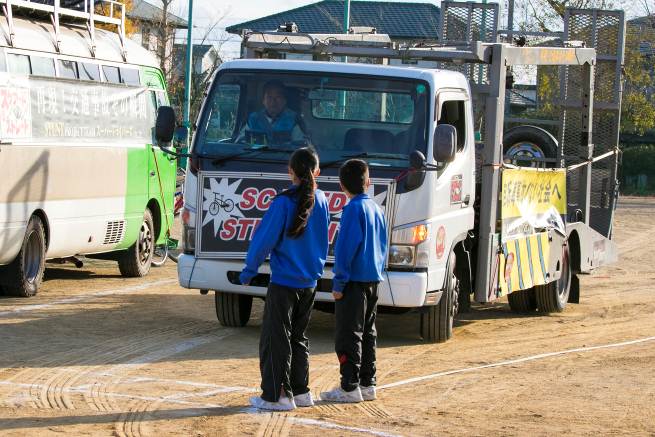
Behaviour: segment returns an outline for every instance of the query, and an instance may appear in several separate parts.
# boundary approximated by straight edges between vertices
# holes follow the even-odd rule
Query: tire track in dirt
[[[372,418],[381,419],[387,419],[392,417],[390,413],[384,409],[381,402],[378,400],[374,402],[367,401],[360,403],[356,404],[359,410],[360,410],[365,414]]]
[[[141,428],[149,411],[156,410],[158,406],[166,401],[166,397],[152,401],[136,403],[129,407],[127,412],[121,415],[115,423],[115,429],[118,434],[122,433],[127,436],[136,436],[141,435]],[[185,397],[201,397],[220,394],[218,393],[229,393],[235,391],[224,388],[216,388],[203,393],[190,392],[185,395],[178,395],[173,398],[176,400],[180,400]],[[102,386],[101,393],[107,394],[106,399],[111,402],[112,397],[108,395],[110,386],[119,384],[122,379],[126,377],[128,372],[123,372],[117,378],[107,381],[101,382]],[[126,363],[114,367],[111,373],[115,373],[121,369],[126,370],[133,368],[136,364]],[[221,335],[213,337],[213,341],[221,340],[233,334],[233,330],[229,330]],[[143,358],[135,361],[144,361]],[[112,409],[117,409],[112,405]],[[137,363],[136,366],[141,366]]]
[[[160,347],[162,340],[169,338],[176,334],[183,335],[190,331],[194,332],[193,326],[188,325],[180,330],[170,329],[165,329],[146,335],[135,341],[126,340],[123,346],[89,357],[84,357],[75,361],[74,366],[70,365],[65,369],[38,375],[35,381],[43,387],[40,392],[39,400],[45,408],[66,409],[75,409],[69,388],[90,373],[96,372],[106,365],[89,365],[98,361],[106,361],[108,365],[121,361],[130,356],[146,352],[154,347]],[[95,402],[86,404],[93,408]],[[69,371],[72,366],[75,372]],[[42,381],[44,376],[48,379]]]
[[[257,432],[255,437],[284,437],[288,436],[292,424],[289,418],[289,413],[264,413],[265,418]]]
[[[175,343],[169,344],[172,337],[167,336],[163,338],[164,341],[155,341],[147,347],[142,349],[139,353],[145,353],[127,363],[102,365],[89,368],[66,381],[60,386],[64,393],[80,378],[102,374],[106,375],[102,380],[93,382],[99,384],[98,391],[91,391],[94,404],[99,407],[101,411],[115,411],[118,407],[113,397],[109,395],[111,388],[119,383],[125,377],[127,372],[169,356],[188,350],[218,338],[222,338],[231,334],[227,333],[221,337],[209,336],[206,332],[204,336],[191,337],[180,342],[180,338],[175,338]],[[176,333],[187,336],[202,333],[190,326],[188,331],[175,330]],[[103,372],[103,368],[108,370]],[[114,377],[118,372],[122,372]]]
[[[98,375],[103,368],[111,368],[131,356],[142,354],[155,353],[163,347],[173,344],[181,339],[191,340],[199,334],[207,336],[216,329],[214,324],[205,322],[200,323],[190,322],[181,327],[161,329],[144,334],[136,339],[132,336],[119,338],[100,353],[80,353],[79,349],[62,355],[48,364],[37,369],[27,369],[12,376],[11,380],[19,379],[32,384],[29,394],[35,400],[37,408],[63,409],[75,409],[71,395],[80,396],[91,409],[102,411],[114,410],[117,406],[111,401],[111,396],[101,396],[108,391],[106,387],[99,387],[95,390],[91,390],[87,396],[77,394],[69,388],[88,375]],[[107,361],[100,365],[89,365],[99,361]],[[87,383],[94,384],[98,381],[93,379]],[[214,336],[209,336],[206,341],[210,341]],[[171,354],[176,353],[173,348]],[[147,358],[143,364],[147,364]]]

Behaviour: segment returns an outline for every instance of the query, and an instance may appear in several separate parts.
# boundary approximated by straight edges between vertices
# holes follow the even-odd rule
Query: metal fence
[[[567,166],[575,165],[586,160],[589,153],[596,158],[609,152],[618,152],[620,113],[622,94],[622,68],[624,57],[625,20],[624,11],[586,10],[568,9],[564,18],[564,41],[581,41],[588,47],[596,49],[597,53],[594,82],[593,151],[586,151],[586,141],[581,132],[583,112],[580,93],[582,81],[581,68],[569,66],[560,68],[560,97],[563,109],[560,120],[560,144],[563,144],[562,157]],[[618,153],[615,153],[593,163],[591,175],[590,206],[590,226],[603,235],[611,239],[613,217],[618,190],[617,171]],[[579,209],[577,189],[581,171],[571,171],[568,176],[567,184],[569,188],[568,195],[570,213]]]

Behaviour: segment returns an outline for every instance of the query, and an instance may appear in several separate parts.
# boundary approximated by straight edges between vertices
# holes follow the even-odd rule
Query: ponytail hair
[[[287,190],[280,194],[292,196],[297,200],[297,206],[296,213],[290,227],[287,231],[287,235],[292,238],[299,238],[304,232],[306,227],[315,202],[315,182],[314,173],[319,164],[319,159],[315,150],[310,147],[304,147],[295,151],[291,156],[289,162],[289,166],[300,182],[298,186],[295,190]]]

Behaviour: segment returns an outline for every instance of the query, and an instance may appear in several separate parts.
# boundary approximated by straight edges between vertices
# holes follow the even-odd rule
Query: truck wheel
[[[36,216],[32,216],[28,223],[20,251],[12,263],[2,268],[0,276],[4,285],[3,289],[5,294],[9,296],[22,297],[29,297],[33,296],[37,293],[42,281],[45,268],[45,258],[46,250],[44,226],[40,218]]]
[[[531,289],[515,291],[508,295],[508,302],[511,310],[517,313],[525,313],[534,312],[537,308],[536,293],[534,288],[529,288]]]
[[[420,314],[420,332],[423,339],[429,342],[440,343],[445,342],[452,337],[452,331],[454,319],[457,309],[459,286],[459,282],[455,274],[455,254],[451,253],[448,264],[448,268],[446,280],[446,285],[438,305],[428,307],[426,312]]]
[[[556,167],[555,162],[539,162],[531,161],[532,158],[549,159],[556,159],[558,146],[554,137],[548,132],[543,129],[533,126],[518,126],[510,129],[503,135],[503,141],[504,159],[506,163],[527,167]]]
[[[560,278],[556,281],[535,287],[536,300],[539,311],[546,313],[558,312],[562,312],[566,306],[569,298],[572,275],[570,265],[570,259],[568,246],[564,246],[562,257],[562,269]]]
[[[229,327],[244,327],[250,319],[253,297],[248,295],[244,295],[215,291],[215,306],[217,318],[222,326]]]
[[[153,216],[150,210],[146,209],[143,220],[139,230],[137,241],[125,252],[118,257],[118,264],[121,275],[125,277],[142,277],[148,274],[152,262],[154,250],[155,237]]]

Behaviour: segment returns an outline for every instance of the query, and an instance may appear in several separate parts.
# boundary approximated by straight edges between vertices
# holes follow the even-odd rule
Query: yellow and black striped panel
[[[550,245],[547,231],[510,240],[502,244],[502,252],[499,256],[498,287],[501,297],[514,291],[528,289],[536,285],[546,284],[547,264],[550,252]]]

